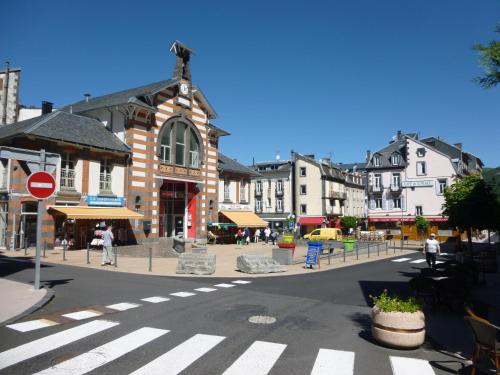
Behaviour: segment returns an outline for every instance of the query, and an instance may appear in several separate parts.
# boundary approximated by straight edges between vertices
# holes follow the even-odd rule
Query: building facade
[[[12,124],[18,121],[19,94],[20,74],[21,70],[18,68],[10,68],[9,63],[7,62],[4,69],[0,71],[0,125]]]
[[[261,218],[269,223],[270,228],[278,230],[283,230],[286,225],[288,217],[293,214],[292,207],[293,192],[292,181],[292,165],[291,161],[287,161],[275,160],[277,161],[259,162],[248,167],[259,173],[257,176],[253,176],[251,181],[250,196],[251,204],[255,213]]]
[[[477,158],[470,154],[462,152],[459,148],[434,137],[419,140],[417,134],[403,134],[399,132],[388,145],[375,153],[367,152],[368,194],[369,203],[368,210],[369,227],[373,230],[382,230],[398,239],[402,235],[412,239],[419,239],[415,223],[415,216],[422,216],[431,222],[431,231],[435,232],[441,240],[454,235],[453,229],[447,225],[447,218],[442,215],[442,207],[444,203],[444,190],[458,178],[468,173],[480,173],[483,163]]]

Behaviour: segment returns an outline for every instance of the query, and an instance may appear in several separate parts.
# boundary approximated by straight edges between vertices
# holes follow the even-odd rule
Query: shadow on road
[[[22,271],[26,269],[34,269],[35,265],[35,261],[33,257],[7,257],[0,254],[0,264],[1,262],[0,270],[0,277],[5,277]],[[41,264],[41,268],[48,268],[53,267],[49,265]]]

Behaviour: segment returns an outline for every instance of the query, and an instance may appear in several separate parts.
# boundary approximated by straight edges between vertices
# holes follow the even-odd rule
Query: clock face
[[[181,94],[186,95],[189,93],[189,87],[186,83],[182,83],[180,86],[180,90]]]

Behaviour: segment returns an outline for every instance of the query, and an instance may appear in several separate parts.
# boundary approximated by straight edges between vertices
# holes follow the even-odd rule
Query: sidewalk
[[[327,259],[321,258],[320,269],[306,269],[303,264],[287,265],[288,271],[280,273],[260,274],[245,274],[236,269],[236,260],[239,255],[246,254],[255,254],[272,256],[272,249],[276,247],[270,244],[253,243],[249,245],[208,245],[208,253],[216,254],[216,270],[214,274],[204,276],[208,277],[262,277],[294,275],[319,272],[384,259],[403,256],[415,252],[411,250],[396,249],[395,254],[393,248],[389,248],[387,256],[385,250],[380,252],[379,257],[374,247],[369,258],[366,252],[360,252],[358,261],[353,252],[349,252],[345,263],[342,256],[332,257],[330,266]],[[41,259],[43,263],[52,263],[91,268],[102,269],[112,272],[123,272],[167,276],[190,277],[204,277],[199,275],[183,274],[176,274],[177,258],[152,258],[152,272],[149,272],[149,258],[127,257],[118,255],[117,267],[111,266],[101,266],[101,251],[89,251],[90,264],[87,264],[87,250],[66,251],[66,261],[63,260],[62,250],[47,250],[46,257]],[[25,257],[23,251],[12,252],[8,251],[2,252],[4,256],[30,259],[34,257],[34,252],[32,248]],[[305,258],[307,247],[296,247],[294,259],[299,260]]]
[[[34,311],[50,300],[52,296],[52,292],[45,289],[34,290],[33,285],[26,284],[9,280],[4,278],[0,278],[0,301],[2,301],[0,309],[0,325],[16,320]]]

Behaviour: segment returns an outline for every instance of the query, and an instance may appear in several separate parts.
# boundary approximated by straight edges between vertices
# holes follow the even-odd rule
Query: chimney
[[[189,48],[177,40],[173,42],[170,51],[176,55],[176,61],[172,78],[175,80],[179,80],[183,79],[191,82],[191,75],[189,62],[190,60],[190,56],[193,51]]]
[[[84,93],[85,101],[88,102],[90,97],[91,97],[91,94],[87,93],[85,95]]]
[[[371,159],[372,154],[370,150],[367,150],[366,153],[366,160],[368,163]]]
[[[400,140],[402,136],[402,134],[401,130],[398,130],[397,133],[397,140]]]
[[[459,149],[462,150],[462,143],[455,143],[454,146]]]
[[[51,102],[46,101],[42,101],[42,115],[48,114],[52,112],[53,108],[53,103]]]

